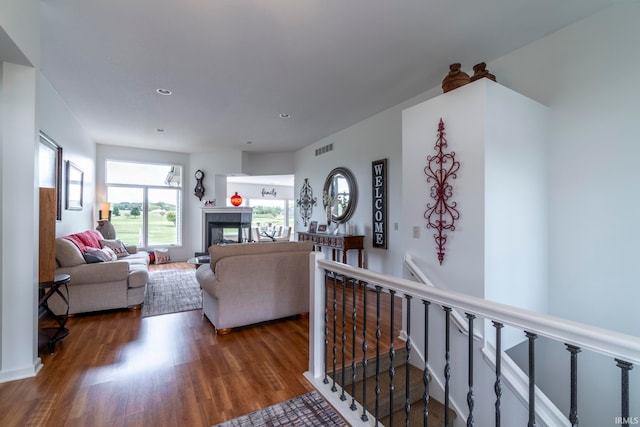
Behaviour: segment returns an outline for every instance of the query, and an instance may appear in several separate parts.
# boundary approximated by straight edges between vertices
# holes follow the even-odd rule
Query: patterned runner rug
[[[194,310],[202,308],[202,300],[200,287],[195,278],[195,269],[178,269],[176,270],[158,270],[149,273],[149,280],[146,288],[144,302],[142,308],[142,317],[186,311]]]
[[[345,422],[327,401],[316,391],[312,391],[291,399],[223,423],[218,424],[213,427],[250,427],[283,426],[303,426],[314,427],[321,426],[325,427],[338,426],[348,426]]]

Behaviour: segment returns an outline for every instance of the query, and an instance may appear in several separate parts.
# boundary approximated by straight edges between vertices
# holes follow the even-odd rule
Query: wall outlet
[[[416,239],[420,238],[421,230],[420,231],[420,226],[413,226],[413,238],[417,238]]]
[[[393,226],[394,230],[397,231],[398,229],[398,224],[396,221]]]

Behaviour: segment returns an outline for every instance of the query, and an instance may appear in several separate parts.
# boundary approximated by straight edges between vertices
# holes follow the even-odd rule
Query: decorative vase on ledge
[[[442,88],[444,93],[446,93],[457,88],[467,84],[470,82],[470,78],[468,74],[461,70],[461,63],[454,63],[449,66],[449,73],[445,77],[442,82]]]

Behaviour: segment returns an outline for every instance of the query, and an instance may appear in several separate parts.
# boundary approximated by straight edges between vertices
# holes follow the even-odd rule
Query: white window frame
[[[118,184],[107,182],[108,168],[107,164],[110,162],[127,163],[134,165],[175,166],[180,166],[183,174],[185,170],[185,166],[181,164],[156,162],[141,162],[124,160],[106,159],[104,164],[105,176],[104,180],[107,193],[109,193],[109,188],[119,188],[142,189],[143,220],[142,224],[143,230],[142,232],[143,240],[142,244],[136,244],[140,248],[179,247],[183,245],[183,223],[182,219],[184,215],[183,196],[183,187],[184,181],[181,181],[180,186],[163,185],[125,184]],[[176,243],[157,244],[149,245],[149,199],[148,194],[151,189],[173,190],[177,191],[176,212]]]

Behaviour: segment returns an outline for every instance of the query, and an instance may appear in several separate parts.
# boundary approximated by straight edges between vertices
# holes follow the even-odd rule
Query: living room
[[[640,85],[627,75],[640,66],[635,44],[640,37],[636,24],[640,18],[638,2],[618,2],[554,33],[487,62],[499,83],[550,108],[546,161],[548,197],[542,210],[547,214],[548,280],[536,290],[550,314],[638,336],[640,325],[632,303],[640,299],[634,245],[640,226],[635,219],[640,212],[634,184],[638,182],[636,135],[640,130],[636,117]],[[199,169],[205,171],[206,198],[218,198],[227,174],[294,174],[296,199],[306,178],[318,195],[329,171],[338,166],[348,167],[356,177],[360,198],[352,220],[359,232],[371,237],[371,161],[387,158],[389,167],[388,217],[390,222],[388,249],[373,248],[370,238],[366,243],[366,264],[369,269],[397,276],[403,276],[403,251],[412,238],[414,223],[405,223],[404,211],[424,212],[428,193],[403,195],[402,110],[442,94],[438,83],[427,90],[409,95],[401,102],[344,129],[327,135],[298,150],[275,153],[257,153],[231,148],[186,153],[169,150],[153,150],[95,143],[51,84],[38,70],[37,29],[39,2],[14,2],[2,6],[0,24],[4,36],[9,36],[16,51],[2,51],[3,65],[2,103],[6,120],[2,130],[3,174],[2,207],[22,206],[20,219],[2,214],[2,352],[0,380],[34,373],[35,289],[25,290],[24,283],[34,282],[35,261],[23,254],[35,254],[37,214],[33,162],[37,133],[40,128],[64,147],[64,156],[85,172],[84,210],[63,212],[62,220],[56,224],[56,236],[94,228],[99,203],[105,199],[104,184],[99,178],[104,158],[178,164],[185,167],[185,224],[199,224],[202,202],[189,193],[196,183],[192,173]],[[431,231],[423,229],[419,240],[425,252],[417,255],[428,273],[455,291],[457,285],[447,283],[448,265],[436,266]],[[186,225],[183,246],[172,251],[174,259],[188,259],[197,249],[201,238],[199,228]],[[424,151],[414,155],[426,158],[435,142],[436,128],[432,134],[424,136]],[[299,213],[295,213],[295,231],[306,230]],[[333,143],[332,151],[316,157],[315,150]],[[438,79],[443,77],[454,58],[442,63]],[[321,208],[313,211],[314,219],[322,220]],[[509,209],[505,208],[504,228],[508,227]],[[451,150],[456,150],[456,139],[451,135]],[[463,61],[468,71],[475,62]],[[38,123],[19,127],[10,123]]]

